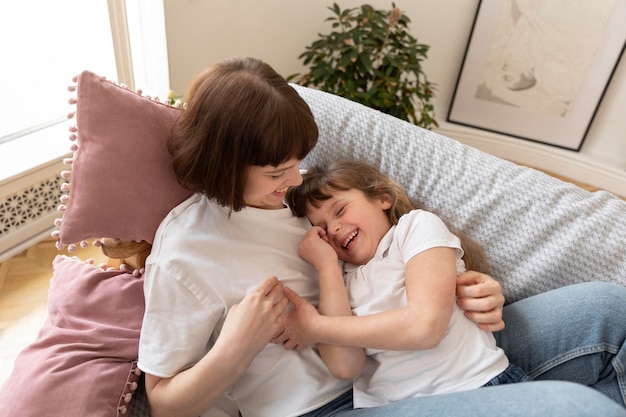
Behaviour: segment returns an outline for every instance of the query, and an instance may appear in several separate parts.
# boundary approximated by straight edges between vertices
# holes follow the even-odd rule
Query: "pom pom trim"
[[[60,172],[60,177],[66,181],[61,186],[60,203],[56,209],[63,215],[71,203],[71,193],[72,189],[71,182],[73,164],[80,150],[80,133],[77,125],[73,125],[69,127],[69,140],[71,143],[70,150],[73,156],[62,161],[68,168]],[[59,251],[67,248],[68,251],[73,252],[79,247],[85,247],[88,243],[85,241],[66,244],[60,241],[60,231],[63,226],[63,217],[54,220],[55,231],[50,235],[57,240],[55,245]],[[72,78],[72,84],[68,86],[68,90],[71,94],[68,103],[72,108],[67,114],[67,119],[73,119],[76,117],[78,100],[77,95],[79,87],[79,81],[80,75],[77,75]],[[158,103],[172,107],[181,107],[180,103],[171,103],[170,100],[161,100],[157,97],[151,97],[143,94],[142,90],[133,91],[123,84],[118,83],[105,77],[100,77],[100,80],[117,86],[138,95]],[[104,236],[103,237],[115,238],[116,237]]]

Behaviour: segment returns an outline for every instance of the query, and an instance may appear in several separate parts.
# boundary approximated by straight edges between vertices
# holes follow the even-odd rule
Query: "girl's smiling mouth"
[[[353,240],[358,234],[358,230],[355,230],[347,236],[344,240],[341,245],[342,248],[347,249],[349,249],[348,248]]]

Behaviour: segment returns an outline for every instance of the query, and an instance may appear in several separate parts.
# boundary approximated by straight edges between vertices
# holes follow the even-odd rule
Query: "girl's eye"
[[[340,215],[344,212],[345,208],[345,206],[343,206],[337,211],[336,215]]]

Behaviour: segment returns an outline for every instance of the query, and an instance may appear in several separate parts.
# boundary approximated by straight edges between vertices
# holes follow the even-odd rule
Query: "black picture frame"
[[[579,0],[575,2],[564,0],[480,0],[447,118],[448,122],[572,150],[579,151],[614,72],[626,46],[626,0]]]

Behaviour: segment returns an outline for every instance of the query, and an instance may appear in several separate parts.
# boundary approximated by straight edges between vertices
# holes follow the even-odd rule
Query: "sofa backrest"
[[[454,140],[334,95],[294,85],[312,109],[320,130],[319,142],[301,167],[325,164],[334,159],[345,158],[359,159],[373,164],[405,186],[410,196],[427,209],[433,211],[480,242],[492,264],[490,274],[501,282],[507,303],[572,283],[596,280],[626,284],[626,202],[607,192],[601,191],[592,193],[528,167],[524,167],[488,154]]]

